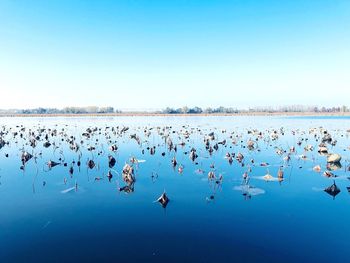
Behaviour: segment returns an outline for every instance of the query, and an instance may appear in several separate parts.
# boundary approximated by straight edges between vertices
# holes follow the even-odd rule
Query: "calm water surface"
[[[10,131],[1,137],[7,142],[0,150],[0,262],[7,262],[346,262],[349,257],[350,235],[350,195],[347,189],[350,185],[348,166],[350,142],[349,138],[350,118],[223,117],[101,117],[97,118],[0,118],[1,131]],[[338,177],[328,178],[322,175],[326,168],[326,157],[317,153],[321,128],[325,128],[337,142],[335,146],[328,145],[329,152],[342,154],[341,168],[331,172]],[[133,193],[126,193],[118,189],[126,184],[121,177],[122,168],[133,156],[141,161],[134,165],[136,180]],[[35,148],[29,145],[29,129],[37,135],[39,128],[59,131],[57,136],[47,136],[52,146],[44,148],[45,136],[40,137]],[[214,132],[215,138],[211,145],[226,139],[226,145],[222,145],[210,155],[206,149],[203,139],[209,132]],[[241,190],[242,174],[251,168],[249,184],[257,191],[247,196]],[[247,140],[257,138],[254,134],[247,132],[253,129],[263,132],[253,151],[245,147]],[[281,165],[284,171],[284,181],[266,181],[261,178],[267,173],[276,177]],[[235,160],[230,165],[225,157],[226,152],[244,155],[243,165]],[[287,154],[277,155],[276,149],[288,150],[293,146],[297,147],[288,164],[283,159]],[[165,190],[171,200],[165,208],[155,201]],[[21,169],[21,151],[27,151],[35,156]],[[334,197],[322,190],[334,183],[342,191]],[[177,152],[169,150],[161,133],[169,136],[177,147]],[[80,147],[79,153],[70,149],[67,141],[74,136]],[[89,126],[100,128],[88,139],[82,135]],[[128,126],[128,130],[120,136],[113,134],[112,128]],[[193,163],[189,158],[189,152],[192,147],[196,148],[198,157]],[[117,162],[111,170],[108,166],[108,155],[113,155]],[[214,171],[217,177],[223,179],[209,181],[207,175],[209,171]],[[62,162],[50,170],[46,165],[49,160]],[[88,160],[94,160],[97,166],[89,170],[86,164]],[[73,175],[69,175],[69,168],[80,159],[81,166],[74,165]],[[115,152],[109,151],[110,144],[116,144],[119,149]],[[131,138],[132,133],[140,137],[141,145]],[[171,162],[174,155],[179,163],[174,169]],[[304,151],[306,145],[314,145],[314,151]],[[321,173],[313,171],[314,165],[321,165]],[[271,135],[275,129],[279,139],[272,140]],[[110,169],[114,177],[109,181],[106,175]],[[147,147],[154,147],[156,152],[152,156]],[[184,168],[182,174],[177,170],[180,165]],[[189,137],[185,138],[185,131],[189,131]],[[91,151],[87,150],[91,146],[96,148]],[[265,161],[269,166],[260,166]]]

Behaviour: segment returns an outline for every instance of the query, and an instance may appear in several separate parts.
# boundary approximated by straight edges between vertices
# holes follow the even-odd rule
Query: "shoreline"
[[[93,113],[71,114],[20,114],[6,113],[0,114],[0,118],[3,117],[44,117],[42,118],[51,117],[140,117],[172,117],[170,116],[179,117],[184,117],[203,116],[208,117],[213,116],[217,117],[224,116],[265,116],[298,117],[315,117],[328,116],[337,117],[350,116],[350,112],[252,112],[230,113],[214,113],[184,114],[177,114],[157,113],[135,112],[126,112],[124,113]]]

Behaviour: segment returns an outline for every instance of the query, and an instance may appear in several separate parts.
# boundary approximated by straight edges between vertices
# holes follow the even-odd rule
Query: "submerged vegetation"
[[[163,163],[172,170],[180,175],[189,172],[198,176],[208,182],[211,194],[204,199],[208,202],[212,202],[224,183],[231,184],[233,189],[241,192],[245,199],[266,193],[264,189],[251,185],[252,180],[282,183],[286,180],[286,170],[291,178],[294,165],[301,170],[304,166],[310,171],[332,182],[332,184],[320,189],[335,198],[341,191],[335,181],[349,179],[350,164],[346,154],[350,147],[345,145],[341,146],[346,158],[337,152],[338,139],[350,137],[350,130],[343,131],[339,130],[330,131],[322,127],[305,130],[294,129],[288,130],[282,127],[263,130],[248,128],[241,130],[220,130],[215,128],[183,126],[179,128],[168,126],[145,126],[141,127],[115,126],[90,126],[78,131],[73,127],[66,125],[48,127],[45,125],[39,124],[32,127],[21,125],[10,127],[3,125],[0,131],[0,150],[7,160],[11,159],[17,162],[19,169],[26,173],[28,167],[35,167],[35,173],[29,173],[33,177],[33,190],[38,185],[47,186],[46,174],[60,166],[65,169],[61,179],[68,188],[59,191],[66,193],[79,190],[79,182],[82,178],[75,174],[85,170],[89,181],[91,173],[94,183],[105,179],[109,183],[115,183],[117,192],[133,193],[139,177],[149,177],[154,184],[163,174],[159,169]],[[162,194],[154,192],[155,200],[165,208],[170,200],[165,190]],[[152,167],[150,174],[140,173],[140,167],[147,164],[142,163],[153,160],[159,161],[158,165]],[[125,159],[125,146],[133,148]],[[270,152],[272,157],[266,158],[265,152]],[[293,136],[289,140],[284,141],[285,136]],[[135,156],[143,156],[142,159]]]

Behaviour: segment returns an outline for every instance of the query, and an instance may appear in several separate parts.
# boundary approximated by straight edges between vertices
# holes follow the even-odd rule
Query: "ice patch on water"
[[[265,194],[265,190],[263,189],[258,188],[248,185],[242,185],[238,186],[235,186],[233,189],[237,191],[242,191],[242,193],[247,195],[254,196],[258,195]]]

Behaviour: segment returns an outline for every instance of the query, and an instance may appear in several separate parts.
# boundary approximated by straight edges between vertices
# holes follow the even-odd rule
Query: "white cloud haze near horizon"
[[[259,106],[279,106],[299,104],[306,105],[331,106],[350,105],[348,101],[350,94],[350,1],[268,1],[264,5],[258,1],[219,1],[215,3],[209,1],[175,2],[106,2],[90,3],[63,1],[6,1],[0,2],[0,89],[2,99],[0,109],[21,108],[80,106],[112,106],[118,109],[156,109],[187,106],[214,107],[221,106],[243,108]]]

